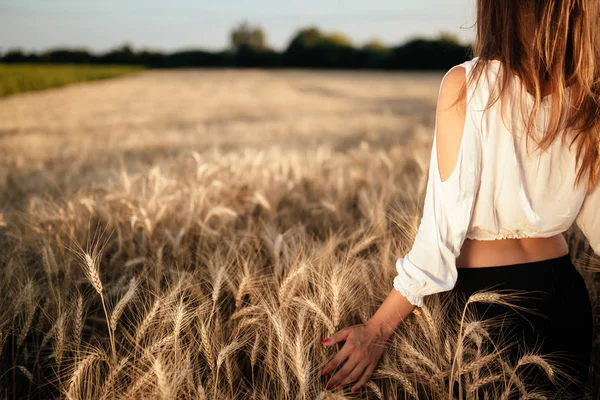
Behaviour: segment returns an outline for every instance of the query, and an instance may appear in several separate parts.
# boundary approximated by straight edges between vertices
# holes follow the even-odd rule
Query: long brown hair
[[[576,163],[578,167],[575,185],[588,173],[588,191],[598,183],[600,172],[600,68],[595,65],[600,62],[600,35],[598,0],[477,0],[476,38],[472,49],[474,57],[478,57],[469,80],[478,80],[487,63],[497,59],[501,62],[502,70],[512,72],[499,74],[497,95],[491,98],[486,109],[492,106],[506,91],[512,74],[517,76],[533,100],[533,104],[526,125],[526,139],[530,138],[532,129],[536,128],[536,117],[544,97],[543,88],[552,96],[549,123],[542,140],[537,142],[537,149],[547,149],[560,134],[564,144],[571,135],[569,146],[576,144]]]

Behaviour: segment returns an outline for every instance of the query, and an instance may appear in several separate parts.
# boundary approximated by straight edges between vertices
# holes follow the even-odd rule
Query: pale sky
[[[81,47],[96,51],[105,51],[127,42],[137,49],[145,48],[166,51],[194,48],[219,51],[229,46],[229,30],[244,20],[264,28],[269,46],[281,50],[286,47],[295,32],[302,28],[314,25],[326,32],[338,31],[349,36],[357,46],[377,37],[386,45],[398,45],[415,36],[433,38],[443,31],[456,35],[464,42],[471,42],[474,37],[475,0],[305,0],[301,1],[279,0],[137,0],[0,0],[0,53],[15,48],[36,51],[59,47]]]

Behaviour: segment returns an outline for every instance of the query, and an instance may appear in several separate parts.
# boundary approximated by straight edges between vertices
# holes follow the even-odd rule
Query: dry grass
[[[127,78],[0,100],[0,200],[1,212],[0,292],[1,396],[8,398],[127,399],[150,398],[219,399],[448,398],[455,386],[454,396],[463,399],[506,398],[544,398],[543,394],[523,384],[525,367],[540,368],[558,381],[563,378],[560,366],[534,353],[524,354],[517,366],[506,363],[499,348],[491,353],[485,351],[491,321],[478,321],[468,312],[450,312],[443,294],[431,296],[398,329],[371,380],[358,394],[350,394],[350,386],[326,391],[320,371],[337,349],[324,348],[319,341],[344,326],[363,322],[372,315],[392,288],[395,259],[408,251],[418,223],[430,146],[435,98],[441,75],[204,71],[150,72]],[[575,227],[566,234],[595,306],[599,296],[593,273],[599,265]],[[511,295],[488,292],[473,296],[470,302],[511,302]],[[597,392],[600,386],[596,340],[590,391]]]

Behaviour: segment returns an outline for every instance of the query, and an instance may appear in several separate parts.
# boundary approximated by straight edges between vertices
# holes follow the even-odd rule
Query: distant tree
[[[179,51],[171,54],[163,61],[167,66],[172,68],[187,67],[208,66],[212,67],[230,65],[231,61],[230,60],[231,55],[226,52],[221,52],[215,53],[199,50],[185,50],[183,51]]]
[[[99,63],[107,64],[136,64],[138,61],[137,56],[130,43],[126,43],[121,46],[104,54],[98,58]]]
[[[390,48],[385,45],[378,39],[372,39],[363,46],[363,49],[367,51],[385,53],[390,51]]]
[[[266,35],[262,28],[250,25],[247,21],[245,21],[232,30],[230,36],[232,49],[236,51],[242,48],[257,50],[262,50],[266,49]]]
[[[25,62],[27,59],[27,57],[22,50],[18,49],[11,49],[2,57],[2,61],[8,63],[14,63]]]
[[[300,30],[297,34],[293,37],[288,46],[287,51],[293,51],[301,49],[304,50],[318,46],[323,40],[323,33],[315,26]]]
[[[447,44],[456,46],[460,46],[461,44],[459,38],[455,35],[451,33],[445,32],[441,32],[437,39],[440,42]]]
[[[468,47],[461,45],[456,38],[451,36],[442,34],[438,39],[415,38],[399,46],[392,49],[392,53],[390,59],[390,67],[396,69],[427,70],[445,70],[466,60],[468,53]]]
[[[346,36],[337,32],[326,34],[320,31],[317,27],[311,26],[297,32],[290,42],[284,54],[284,61],[285,65],[299,67],[321,67],[348,68],[355,67],[360,65],[357,55],[357,50],[353,48],[350,39]]]
[[[75,49],[59,48],[44,52],[40,57],[44,62],[59,63],[91,63],[94,61],[94,57],[88,50],[84,49]]]
[[[279,53],[274,50],[269,48],[266,43],[266,35],[262,28],[250,25],[246,20],[231,31],[230,38],[231,42],[230,61],[232,65],[243,67],[274,67],[279,66],[281,57]]]
[[[323,41],[330,45],[342,47],[351,47],[352,43],[351,39],[347,36],[341,33],[337,32],[333,32],[333,33],[328,34],[323,37]]]
[[[380,40],[375,39],[366,43],[362,48],[362,66],[366,68],[386,68],[388,64],[389,58],[390,53],[391,55],[391,49],[383,44]]]

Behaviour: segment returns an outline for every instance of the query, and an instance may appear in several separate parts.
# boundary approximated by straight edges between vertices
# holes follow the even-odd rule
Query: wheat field
[[[0,295],[0,399],[126,399],[465,399],[552,398],[550,394],[523,384],[526,374],[539,368],[559,385],[569,378],[554,359],[531,352],[512,365],[503,358],[501,346],[492,353],[485,350],[492,321],[478,320],[468,306],[452,314],[446,292],[432,295],[399,326],[369,383],[353,394],[349,385],[326,390],[320,371],[339,348],[325,348],[319,341],[341,328],[368,320],[391,290],[396,258],[408,252],[419,222],[432,139],[435,103],[442,74],[291,71],[184,70],[180,71],[149,71],[126,77],[7,97],[0,100]],[[600,263],[575,225],[565,234],[597,311]],[[588,395],[599,398],[598,343],[595,339]],[[511,302],[512,296],[490,293],[470,298],[470,302]]]

